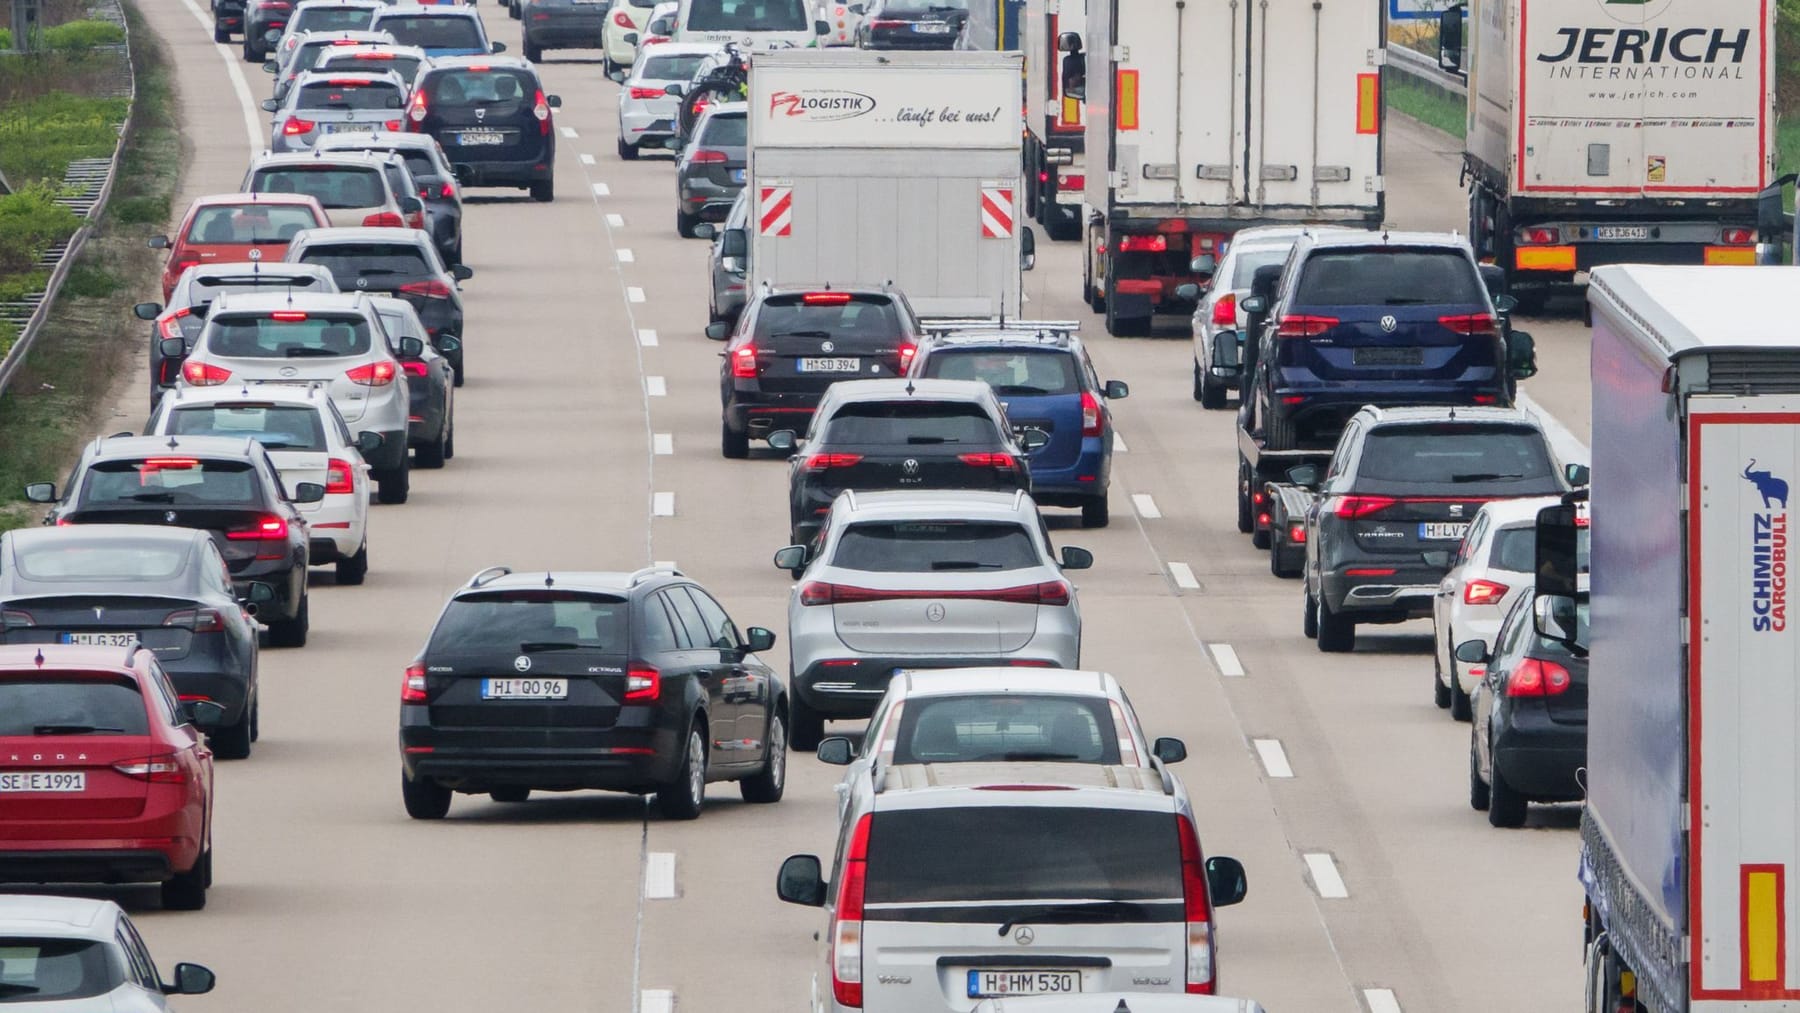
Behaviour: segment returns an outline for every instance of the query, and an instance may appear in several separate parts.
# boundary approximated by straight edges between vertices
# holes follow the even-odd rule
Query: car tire
[[[1433,694],[1433,702],[1438,709],[1448,709],[1451,702],[1451,694],[1442,665],[1434,651],[1434,659],[1432,680]]]
[[[236,723],[222,727],[207,736],[208,742],[217,758],[225,760],[246,760],[252,753],[255,700],[253,695]]]
[[[271,647],[286,648],[299,648],[305,646],[309,631],[309,596],[303,592],[298,609],[293,619],[273,621],[268,624],[268,642]]]
[[[464,386],[465,380],[465,366],[459,364],[453,367],[453,387],[460,388]]]
[[[1249,534],[1254,532],[1254,510],[1249,489],[1251,478],[1247,465],[1240,461],[1238,477],[1237,502],[1237,527],[1240,533]]]
[[[399,468],[384,471],[374,474],[377,484],[377,497],[380,504],[397,505],[406,503],[409,497],[410,487],[410,471],[409,462],[403,462]]]
[[[1492,827],[1507,829],[1522,827],[1525,821],[1527,810],[1527,799],[1507,784],[1495,763],[1488,786],[1489,792],[1488,821]]]
[[[507,3],[507,9],[509,18],[513,20],[520,20],[522,17],[522,11],[517,3]]]
[[[699,222],[698,216],[690,215],[677,209],[676,216],[676,232],[683,238],[696,238],[695,229]]]
[[[790,698],[789,711],[789,740],[791,748],[796,751],[807,752],[815,751],[823,737],[824,725],[824,716],[807,705],[796,693]]]
[[[450,262],[453,266],[464,264],[463,250],[463,241],[459,231],[455,243],[450,252]],[[460,373],[459,371],[458,382],[460,386]]]
[[[1460,679],[1453,659],[1448,675],[1449,677],[1448,691],[1450,699],[1449,706],[1452,718],[1457,721],[1466,722],[1472,720],[1472,701],[1470,695],[1461,690]]]
[[[211,881],[211,849],[207,848],[201,852],[194,864],[188,871],[174,874],[170,879],[163,882],[160,889],[162,906],[165,910],[195,911],[203,909],[206,904],[208,887]]]
[[[413,463],[415,467],[427,469],[441,469],[447,460],[446,447],[448,436],[448,426],[445,432],[438,440],[418,446],[413,450]]]
[[[638,145],[626,142],[621,136],[615,140],[619,159],[628,161],[639,159],[640,150]]]
[[[229,30],[215,21],[213,32],[213,41],[218,44],[227,44],[231,41],[230,36],[231,34]]]
[[[1194,401],[1199,402],[1204,406],[1206,390],[1203,379],[1203,372],[1197,360],[1193,363],[1193,382],[1192,397]]]
[[[524,786],[509,786],[496,787],[487,794],[495,803],[514,804],[527,802],[531,794],[531,788]]]
[[[444,818],[450,809],[452,793],[449,788],[432,779],[424,778],[416,780],[407,777],[402,773],[402,793],[405,810],[411,818],[421,820],[435,820]]]
[[[335,564],[335,580],[339,586],[356,586],[364,583],[368,569],[368,548],[365,540],[354,555],[338,559]]]
[[[611,60],[610,56],[603,52],[602,69],[603,77],[610,77],[615,71],[619,69],[620,65]],[[604,39],[602,48],[604,49]]]
[[[696,718],[688,731],[682,761],[673,779],[659,787],[656,793],[656,803],[662,818],[672,820],[691,820],[697,818],[704,806],[706,763],[704,723]]]
[[[1084,528],[1103,528],[1108,526],[1110,518],[1108,494],[1104,492],[1097,496],[1086,499],[1081,505],[1081,523]]]
[[[721,421],[721,450],[722,456],[728,459],[743,459],[748,457],[749,451],[749,438],[747,433],[738,433],[733,431],[728,422]]]
[[[529,63],[536,64],[542,61],[543,55],[542,48],[529,42],[529,40],[523,40],[521,48],[522,54]]]
[[[1477,811],[1488,811],[1491,803],[1490,786],[1479,777],[1477,756],[1472,732],[1469,753],[1469,801],[1471,808]]]
[[[1308,639],[1316,639],[1318,632],[1317,602],[1311,591],[1306,590],[1303,597],[1303,612],[1302,633]]]
[[[1332,609],[1321,595],[1316,601],[1317,631],[1316,642],[1320,651],[1326,653],[1347,653],[1354,650],[1356,633],[1354,621]]]
[[[1196,386],[1197,398],[1205,410],[1224,410],[1227,406],[1227,386],[1221,383],[1209,383],[1203,372],[1196,363]]]
[[[444,456],[447,461],[455,458],[455,426],[453,408],[452,406],[452,415],[447,430],[444,442]]]
[[[1272,543],[1269,555],[1271,574],[1277,578],[1290,579],[1300,575],[1301,568],[1289,565],[1286,561],[1288,553],[1291,547],[1283,539]]]
[[[1270,549],[1272,534],[1269,529],[1256,529],[1253,522],[1253,529],[1251,533],[1251,542],[1253,547],[1260,550]]]
[[[1297,427],[1289,416],[1271,410],[1266,421],[1266,442],[1269,450],[1283,451],[1295,449],[1299,441]]]
[[[770,715],[766,739],[766,755],[764,767],[754,775],[739,782],[740,795],[746,802],[762,804],[779,802],[784,793],[787,756],[786,716],[781,712],[784,699]]]
[[[545,203],[554,202],[554,178],[533,182],[529,188],[531,198],[536,202]]]

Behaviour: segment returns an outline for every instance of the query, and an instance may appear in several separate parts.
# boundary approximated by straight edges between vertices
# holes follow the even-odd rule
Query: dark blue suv
[[[1270,450],[1288,450],[1312,440],[1334,438],[1351,415],[1366,404],[1511,405],[1512,389],[1504,327],[1467,242],[1456,235],[1334,230],[1307,234],[1297,242],[1284,268],[1260,339],[1258,378],[1251,392],[1253,426],[1263,432]],[[1516,375],[1530,375],[1522,360]]]
[[[1127,398],[1130,389],[1123,381],[1100,381],[1087,354],[1071,325],[1049,326],[1040,322],[1025,321],[937,331],[922,338],[912,364],[910,376],[987,381],[1003,404],[1015,434],[1039,429],[1049,441],[1030,455],[1031,491],[1040,505],[1080,507],[1084,527],[1105,527],[1109,520],[1108,491],[1113,444],[1113,426],[1108,401]]]

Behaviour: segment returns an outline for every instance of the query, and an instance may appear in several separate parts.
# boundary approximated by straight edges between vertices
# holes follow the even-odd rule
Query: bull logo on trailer
[[[1787,505],[1790,484],[1767,468],[1755,469],[1756,461],[1753,457],[1742,471],[1742,477],[1754,485],[1761,500],[1762,510],[1751,513],[1750,565],[1752,614],[1751,625],[1754,633],[1784,632],[1786,627],[1787,551],[1788,542]]]

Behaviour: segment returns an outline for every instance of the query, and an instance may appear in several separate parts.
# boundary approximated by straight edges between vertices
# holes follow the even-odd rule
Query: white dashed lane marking
[[[1191,590],[1200,588],[1200,583],[1189,565],[1182,562],[1169,562],[1168,567],[1171,576],[1179,588]]]
[[[1369,1013],[1401,1013],[1401,1007],[1395,994],[1391,989],[1381,988],[1372,988],[1363,990],[1363,994]]]
[[[674,451],[673,447],[672,434],[668,433],[654,433],[653,438],[653,452],[657,455],[672,455]]]
[[[625,222],[623,216],[615,213],[610,213],[605,216],[609,227],[615,229],[624,227]]]
[[[656,330],[645,328],[638,331],[638,337],[640,344],[646,347],[653,347],[658,346],[659,342],[658,336]]]
[[[672,570],[678,570],[676,562],[672,560],[660,560],[652,563],[657,568]]]
[[[649,852],[646,857],[644,877],[644,897],[651,900],[662,899],[673,899],[676,895],[676,855],[671,852]]]
[[[1150,494],[1133,494],[1131,498],[1138,515],[1146,519],[1155,519],[1163,517]]]
[[[1243,677],[1246,673],[1241,661],[1233,648],[1228,644],[1219,643],[1207,645],[1209,650],[1222,675],[1228,677]]]
[[[646,395],[652,397],[659,397],[666,396],[667,391],[665,378],[657,375],[645,377],[645,387]]]
[[[562,137],[570,139],[574,139],[579,136],[576,130],[570,127],[564,126],[560,130]]]
[[[640,993],[639,1013],[673,1013],[674,1005],[674,994],[672,990],[662,989],[644,989]]]
[[[653,494],[652,512],[653,516],[667,517],[675,515],[675,497],[673,492],[657,492]]]
[[[1294,773],[1279,739],[1254,739],[1252,743],[1268,775],[1272,778],[1292,778]]]
[[[645,292],[641,287],[629,286],[626,290],[628,301],[632,303],[644,303],[646,300]]]
[[[1303,856],[1315,888],[1320,897],[1324,899],[1341,899],[1349,897],[1347,887],[1331,855],[1326,853],[1308,853]]]
[[[592,184],[592,189],[595,196],[600,197],[610,196],[610,189],[607,183],[600,182]]]
[[[1129,449],[1122,437],[1115,431],[1113,439],[1114,451],[1122,453],[1129,452]]]
[[[631,263],[635,261],[634,253],[629,248],[620,248],[616,250],[616,257],[619,262],[624,263]]]
[[[596,164],[595,156],[586,153],[582,153],[578,156],[583,165],[592,165]]]

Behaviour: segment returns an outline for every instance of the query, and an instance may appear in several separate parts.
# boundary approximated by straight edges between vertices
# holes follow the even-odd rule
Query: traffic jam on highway
[[[538,204],[594,198],[608,229],[668,232],[669,203],[606,204],[569,109],[617,103],[615,144],[600,157],[671,188],[688,316],[659,342],[705,358],[703,383],[631,390],[704,409],[707,498],[769,499],[784,474],[787,532],[736,525],[735,550],[759,555],[760,591],[717,570],[698,546],[656,543],[687,566],[610,548],[611,569],[500,556],[464,579],[435,572],[435,622],[364,628],[419,647],[399,676],[385,815],[394,849],[445,849],[560,792],[622,793],[643,798],[651,834],[720,809],[718,834],[835,841],[830,851],[732,861],[740,918],[780,918],[779,900],[808,912],[813,937],[777,934],[793,965],[784,1004],[818,1013],[1257,1013],[1232,961],[1279,960],[1283,940],[1259,929],[1230,937],[1237,910],[1289,904],[1289,879],[1309,884],[1308,907],[1348,895],[1333,856],[1307,850],[1297,872],[1206,845],[1245,841],[1243,815],[1219,810],[1220,764],[1242,752],[1273,782],[1294,775],[1280,741],[1196,724],[1168,706],[1149,665],[1120,649],[1141,632],[1107,552],[1162,515],[1143,493],[1114,493],[1127,448],[1116,419],[1132,385],[1106,367],[1131,360],[1180,399],[1135,417],[1133,444],[1215,430],[1197,497],[1234,505],[1236,526],[1271,573],[1207,569],[1205,591],[1278,602],[1280,634],[1312,654],[1289,666],[1311,678],[1372,654],[1469,731],[1416,762],[1467,775],[1467,819],[1532,830],[1500,836],[1490,855],[1547,847],[1585,897],[1533,924],[1484,926],[1494,950],[1513,932],[1557,931],[1582,980],[1560,997],[1589,1013],[1800,1011],[1800,632],[1787,624],[1787,497],[1800,472],[1800,344],[1769,325],[1800,314],[1792,267],[1773,265],[1784,227],[1774,186],[1772,6],[1751,0],[1471,0],[1442,15],[1441,71],[1467,82],[1470,132],[1451,169],[1467,194],[1467,228],[1402,228],[1391,221],[1382,4],[1131,8],[1116,0],[214,0],[196,9],[232,76],[273,79],[237,191],[198,194],[154,248],[168,251],[159,300],[137,305],[149,372],[128,410],[145,424],[92,442],[27,491],[45,526],[0,534],[0,1008],[167,1009],[215,987],[198,963],[162,976],[132,918],[207,906],[216,841],[223,870],[242,867],[227,810],[295,754],[253,755],[319,614],[410,570],[417,527],[453,542],[457,471],[496,467],[493,442],[457,461],[458,401],[510,442],[580,439],[561,404],[480,413],[521,383],[529,303],[495,327],[477,285],[521,286],[510,229]],[[1592,448],[1566,436],[1522,387],[1540,373],[1539,340],[1520,328],[1553,300],[1582,299],[1576,354],[1591,371]],[[1609,60],[1614,79],[1681,82],[1710,107],[1596,89],[1591,66]],[[1398,1013],[1406,994],[1355,987],[1336,1007]],[[1239,656],[1210,641],[1203,682],[1245,677]],[[1157,564],[1156,592],[1204,587],[1188,563]],[[1080,289],[1078,319],[1045,315],[1043,292]],[[650,516],[674,516],[673,493],[651,496]],[[785,601],[785,627],[747,617]],[[519,55],[489,36],[517,21]],[[1275,64],[1268,38],[1306,43]],[[1243,550],[1224,537],[1200,549],[1225,559]]]

